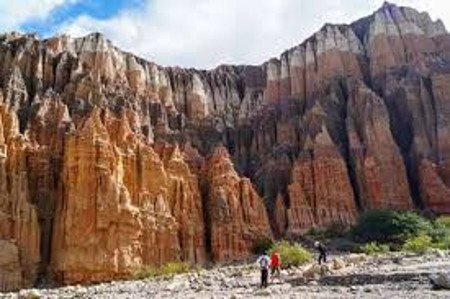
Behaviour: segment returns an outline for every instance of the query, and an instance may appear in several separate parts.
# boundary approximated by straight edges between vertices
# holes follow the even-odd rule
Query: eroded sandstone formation
[[[182,260],[193,263],[201,263],[205,261],[203,209],[198,182],[190,170],[177,147],[169,149],[170,152],[158,155],[152,147],[148,146],[133,135],[125,113],[119,121],[105,114],[102,121],[99,109],[94,109],[89,118],[81,124],[79,129],[68,136],[65,145],[63,169],[61,182],[62,194],[57,203],[52,250],[53,254],[52,267],[63,282],[70,283],[101,280],[126,277],[144,265],[160,265],[170,261]]]
[[[18,120],[15,113],[1,105],[0,110],[0,193],[0,289],[5,290],[33,285],[38,275],[40,259],[40,226],[36,204],[31,202],[31,195],[28,189],[28,181],[29,177],[26,162],[26,141],[19,133]]]
[[[147,265],[158,265],[174,260],[196,263],[205,261],[210,254],[216,262],[248,257],[253,242],[260,234],[279,236],[302,233],[310,228],[353,223],[359,211],[372,208],[425,209],[437,213],[449,213],[450,167],[450,38],[442,23],[412,9],[386,3],[373,14],[348,25],[327,25],[301,44],[258,66],[221,66],[208,71],[161,66],[120,50],[98,33],[79,38],[60,36],[42,40],[33,35],[13,33],[0,35],[0,244],[0,288],[11,289],[52,278],[62,283],[87,282],[129,277],[134,269]]]
[[[239,177],[234,168],[227,151],[225,148],[219,147],[214,152],[212,156],[208,161],[206,165],[206,175],[208,187],[208,195],[206,207],[209,217],[210,231],[211,253],[214,260],[219,261],[223,261],[246,258],[251,251],[255,241],[259,238],[271,236],[270,227],[264,203],[248,179]]]
[[[304,232],[309,229],[316,226],[323,227],[339,224],[345,226],[353,223],[356,219],[357,211],[356,206],[356,202],[344,159],[343,158],[334,144],[324,124],[317,135],[313,137],[308,136],[306,142],[304,151],[300,155],[293,168],[293,182],[289,187],[289,195],[290,201],[287,213],[288,217],[287,232],[290,234],[296,234]]]
[[[369,90],[362,82],[356,84],[351,88],[347,108],[347,123],[350,155],[356,176],[357,191],[363,208],[368,209],[406,209],[413,208],[405,168],[400,151],[391,134],[389,117],[384,103],[374,92]]]

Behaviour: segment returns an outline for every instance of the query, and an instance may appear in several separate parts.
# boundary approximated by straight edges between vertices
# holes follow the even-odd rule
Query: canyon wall
[[[78,39],[65,36],[42,39],[30,34],[7,33],[0,37],[0,289],[6,290],[35,284],[44,279],[54,279],[60,283],[81,283],[129,277],[142,267],[176,261],[203,263],[210,260],[224,262],[247,257],[257,237],[301,234],[313,227],[352,224],[360,211],[371,209],[422,209],[438,214],[450,212],[450,38],[442,23],[412,9],[386,3],[373,14],[348,25],[327,25],[301,44],[258,66],[220,66],[212,70],[201,70],[163,67],[120,50],[97,32]]]

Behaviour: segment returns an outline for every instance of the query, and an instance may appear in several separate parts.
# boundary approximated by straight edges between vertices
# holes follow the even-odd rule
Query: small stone
[[[435,249],[434,252],[435,256],[439,258],[445,258],[446,256],[445,252],[439,249]]]
[[[272,294],[271,290],[267,288],[265,289],[260,289],[255,292],[254,295],[259,296],[271,296]]]
[[[41,298],[41,293],[36,289],[31,289],[29,290],[21,290],[19,293],[19,298],[24,299],[37,299]]]
[[[83,295],[87,293],[88,291],[85,287],[78,285],[77,285],[75,290],[75,294],[78,295]]]
[[[344,261],[340,258],[334,258],[332,262],[332,269],[335,270],[339,270],[345,268],[346,265]]]
[[[211,278],[207,278],[202,281],[205,286],[210,286],[214,283],[212,283],[212,279]]]
[[[189,283],[186,281],[175,281],[167,285],[165,289],[168,291],[180,291],[184,289],[188,289],[189,287]]]

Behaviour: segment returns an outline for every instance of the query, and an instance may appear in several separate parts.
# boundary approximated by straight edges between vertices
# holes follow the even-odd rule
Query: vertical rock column
[[[255,240],[259,237],[271,235],[270,227],[266,209],[262,200],[254,189],[250,181],[245,178],[240,178],[234,169],[226,148],[216,148],[214,153],[207,163],[206,176],[208,183],[208,195],[206,208],[209,214],[211,246],[212,259],[219,262],[223,261],[236,260],[247,257],[250,253]]]
[[[387,110],[384,103],[380,98],[361,83],[356,83],[351,90],[348,103],[347,124],[350,154],[356,177],[361,204],[364,209],[407,209],[412,208],[412,200],[410,194],[406,171],[400,151],[392,136],[389,125],[390,124]]]
[[[40,247],[40,233],[36,207],[30,203],[28,188],[28,181],[26,163],[26,142],[19,133],[19,127],[16,114],[1,106],[0,111],[0,249],[0,290],[6,291],[28,286],[32,286],[35,282],[40,259],[39,253]]]

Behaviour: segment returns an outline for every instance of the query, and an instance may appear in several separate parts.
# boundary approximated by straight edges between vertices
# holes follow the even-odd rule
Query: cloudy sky
[[[369,14],[382,5],[384,0],[187,0],[0,0],[0,31],[15,30],[37,32],[44,37],[60,33],[68,33],[74,36],[79,36],[94,31],[102,32],[118,46],[163,65],[175,65],[204,68],[210,68],[223,63],[248,64],[258,64],[297,44],[316,31],[325,23],[347,23]],[[450,0],[392,0],[395,4],[412,6],[422,11],[428,11],[434,19],[441,18],[450,29]]]

